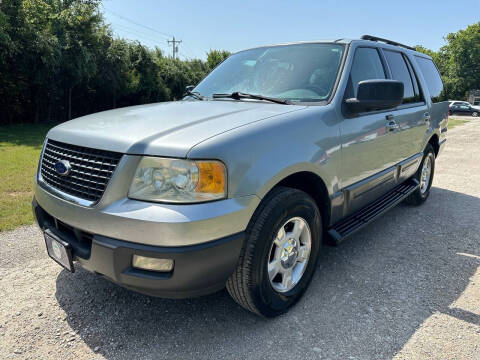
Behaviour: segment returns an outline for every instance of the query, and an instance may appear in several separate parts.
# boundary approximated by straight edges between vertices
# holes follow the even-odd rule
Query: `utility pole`
[[[177,44],[179,44],[183,41],[181,40],[175,40],[175,37],[173,37],[173,40],[167,40],[167,41],[168,44],[172,43],[173,57],[173,59],[176,59],[176,55],[178,52],[178,48]]]

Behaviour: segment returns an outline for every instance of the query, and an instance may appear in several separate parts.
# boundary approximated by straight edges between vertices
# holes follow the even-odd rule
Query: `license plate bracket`
[[[44,231],[44,237],[46,245],[48,255],[56,262],[67,270],[73,273],[74,271],[72,249],[70,245],[52,232],[52,231],[48,229]]]

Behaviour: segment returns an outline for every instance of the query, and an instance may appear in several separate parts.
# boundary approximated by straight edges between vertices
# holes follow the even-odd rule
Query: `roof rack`
[[[360,39],[364,40],[377,41],[386,43],[392,45],[403,47],[415,51],[416,49],[412,47],[393,41],[386,39],[369,35],[364,35],[360,37],[362,38]]]

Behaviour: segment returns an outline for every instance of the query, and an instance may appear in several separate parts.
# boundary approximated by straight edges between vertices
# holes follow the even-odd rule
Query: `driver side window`
[[[372,79],[386,79],[385,72],[377,49],[373,48],[362,47],[356,49],[350,74],[347,90],[346,98],[356,97],[359,82]]]

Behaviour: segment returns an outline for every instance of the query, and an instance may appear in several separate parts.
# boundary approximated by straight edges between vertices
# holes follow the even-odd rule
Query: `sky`
[[[167,40],[173,37],[183,42],[178,45],[180,58],[205,58],[209,49],[220,49],[232,52],[256,46],[297,41],[348,38],[358,38],[364,34],[374,35],[409,45],[422,45],[435,51],[445,44],[444,37],[449,33],[458,31],[480,20],[480,0],[458,0],[454,2],[442,0],[404,0],[400,1],[384,0],[337,0],[293,0],[289,1],[279,0],[208,1],[198,0],[104,0],[102,5],[106,20],[110,24],[116,36],[138,41],[150,47],[158,46],[169,56],[172,52],[172,46],[167,44]]]

